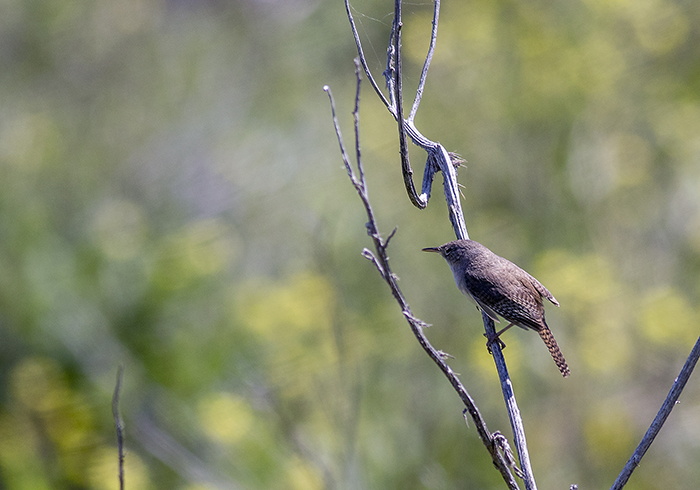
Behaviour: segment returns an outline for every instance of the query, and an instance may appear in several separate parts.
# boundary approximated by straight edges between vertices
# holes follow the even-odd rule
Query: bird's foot
[[[506,327],[495,333],[493,337],[489,337],[486,332],[484,334],[487,338],[487,347],[489,354],[492,354],[492,350],[491,348],[494,343],[497,342],[501,350],[505,348],[506,344],[500,339],[500,336],[514,325],[513,323],[509,323]]]
[[[500,339],[500,335],[498,334],[497,334],[490,338],[488,336],[485,332],[483,335],[488,339],[486,344],[489,354],[492,354],[492,346],[495,342],[496,343],[498,344],[500,349],[503,350],[506,346],[506,344]]]

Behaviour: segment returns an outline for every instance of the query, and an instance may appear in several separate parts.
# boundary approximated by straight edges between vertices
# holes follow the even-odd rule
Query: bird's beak
[[[423,248],[422,251],[427,252],[431,252],[440,253],[438,249],[439,248],[433,247],[429,247],[427,248]]]

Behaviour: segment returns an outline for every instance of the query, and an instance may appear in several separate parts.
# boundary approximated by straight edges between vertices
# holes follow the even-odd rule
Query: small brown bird
[[[556,306],[560,306],[552,294],[536,279],[519,267],[506,259],[495,254],[480,243],[470,240],[456,240],[438,247],[424,248],[423,251],[439,253],[448,263],[453,273],[458,288],[466,295],[474,300],[480,309],[498,323],[498,314],[510,323],[487,342],[489,346],[496,341],[500,341],[499,336],[513,325],[538,332],[549,350],[557,366],[564,377],[569,376],[570,370],[552,333],[545,321],[545,314],[542,297],[547,299]]]

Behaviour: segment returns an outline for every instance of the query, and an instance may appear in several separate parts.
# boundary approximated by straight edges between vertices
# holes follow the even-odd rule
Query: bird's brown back
[[[464,285],[478,303],[482,303],[507,320],[523,328],[530,328],[536,331],[547,327],[544,318],[544,309],[542,301],[543,291],[548,299],[553,300],[553,296],[535,278],[513,263],[493,253],[485,247],[481,246],[475,249],[470,269],[465,272]],[[494,281],[493,277],[498,277],[498,281]]]

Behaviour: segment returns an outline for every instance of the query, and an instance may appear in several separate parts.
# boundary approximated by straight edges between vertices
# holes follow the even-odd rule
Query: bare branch
[[[633,472],[639,464],[642,458],[656,437],[677,402],[679,397],[685,386],[700,357],[700,338],[698,338],[682,369],[655,418],[640,443],[612,486],[610,490],[618,490],[624,487]]]
[[[410,201],[420,209],[426,208],[435,171],[440,170],[445,174],[445,186],[451,222],[458,238],[469,238],[464,223],[456,180],[456,173],[452,167],[446,150],[439,144],[428,139],[419,132],[413,123],[427,78],[427,73],[434,50],[437,37],[437,27],[439,16],[439,1],[435,1],[435,7],[430,46],[423,69],[415,101],[409,119],[404,121],[402,109],[401,84],[401,0],[395,0],[395,15],[389,42],[387,64],[385,75],[391,98],[391,102],[384,96],[369,69],[349,3],[349,0],[345,0],[345,5],[359,57],[359,61],[375,91],[389,111],[399,124],[400,151],[403,179]],[[410,165],[405,135],[409,136],[414,144],[424,149],[428,154],[421,195],[417,195],[412,178],[413,172]]]
[[[335,104],[330,88],[327,85],[322,88],[328,93],[330,99],[333,123],[338,141],[340,146],[341,154],[348,175],[356,189],[359,190],[361,185],[358,179],[357,179],[353,170],[343,142],[342,135],[339,125],[336,113]]]
[[[393,104],[390,104],[382,92],[371,73],[371,72],[367,64],[366,58],[364,54],[355,22],[350,9],[349,0],[345,0],[345,6],[347,14],[358,51],[359,58],[367,77],[378,96],[390,112],[395,117],[395,110]]]
[[[397,227],[395,227],[386,239],[383,244],[383,248],[385,248],[385,250],[388,246],[390,241],[396,233],[397,231]]]
[[[434,0],[434,12],[433,16],[431,38],[428,53],[425,60],[413,105],[407,120],[412,122],[414,119],[421,101],[427,77],[428,70],[433,56],[437,39],[440,5],[440,0]]]
[[[415,325],[422,329],[431,327],[432,325],[427,323],[412,315],[413,314],[409,311],[402,311],[403,315],[410,321],[414,323],[415,323]],[[441,351],[437,351],[441,354],[442,358],[446,356],[453,357],[446,354]]]
[[[407,193],[411,202],[420,209],[427,207],[427,198],[431,192],[424,192],[419,196],[416,192],[412,177],[413,171],[410,165],[406,140],[406,130],[403,115],[402,102],[400,41],[401,21],[401,0],[395,0],[395,15],[387,53],[387,67],[384,73],[391,98],[387,99],[379,87],[368,66],[354,19],[352,15],[349,0],[345,0],[345,6],[358,52],[359,60],[373,88],[392,116],[399,124],[400,155],[402,164],[402,174]],[[414,136],[418,135],[417,131],[411,131],[410,135],[415,144],[425,149],[436,146],[436,144],[421,136],[417,140]],[[424,66],[424,73],[421,86],[424,86],[428,66]],[[434,41],[430,44],[434,46]]]
[[[112,411],[115,423],[118,447],[118,464],[119,486],[120,490],[124,490],[124,448],[123,439],[124,425],[119,412],[119,401],[122,382],[124,369],[123,365],[119,365],[117,373],[115,388],[112,399]]]
[[[361,161],[361,151],[359,143],[359,108],[361,88],[361,78],[359,75],[359,67],[358,60],[355,58],[356,86],[356,94],[354,108],[353,112],[354,130],[356,136],[355,153],[357,162]],[[358,165],[359,179],[362,190],[366,191],[366,182],[363,167]]]
[[[409,306],[398,285],[397,277],[391,270],[386,252],[386,246],[396,230],[383,243],[377,231],[377,225],[365,185],[357,185],[353,179],[354,172],[350,170],[348,173],[362,202],[365,207],[368,219],[367,230],[374,243],[375,255],[365,249],[363,255],[371,260],[375,265],[388,285],[415,337],[429,356],[438,366],[448,379],[464,404],[475,424],[478,433],[509,489],[514,490],[519,488],[504,457],[499,450],[488,429],[485,422],[472,398],[457,376],[445,362],[446,355],[432,346],[422,331],[426,323],[418,319],[413,315]],[[347,161],[347,155],[341,135],[338,139],[344,161]],[[330,99],[332,109],[335,104],[329,87],[323,87]],[[359,130],[357,125],[355,129],[356,148],[359,148]],[[358,158],[357,165],[359,173],[362,165],[359,151],[357,151]],[[336,131],[339,136],[340,130],[333,110]],[[356,96],[356,108],[359,98],[359,84]],[[356,75],[359,80],[360,74],[358,61]],[[351,168],[348,161],[345,168]],[[356,120],[358,116],[354,113]]]
[[[400,155],[402,166],[402,173],[405,186],[409,199],[414,205],[420,209],[424,209],[427,205],[427,200],[422,199],[417,194],[413,180],[413,172],[410,163],[406,134],[404,127],[403,106],[402,69],[401,44],[402,16],[402,0],[395,0],[395,13],[392,31],[393,49],[392,48],[395,69],[394,76],[394,83],[390,86],[390,90],[393,86],[395,95],[396,117],[398,124]]]
[[[364,248],[361,255],[366,258],[375,265],[375,266],[383,278],[385,278],[385,272],[375,255],[368,249]]]
[[[515,445],[519,456],[521,473],[527,490],[536,490],[536,484],[529,457],[522,418],[515,397],[505,361],[499,342],[495,342],[490,346],[501,382],[501,386],[513,432]],[[496,334],[494,322],[482,309],[482,317],[486,332],[486,338],[494,338]]]
[[[349,157],[342,139],[342,135],[337,118],[335,107],[335,102],[331,90],[327,85],[323,87],[324,91],[328,94],[331,106],[334,125],[340,148],[342,158],[349,177],[362,201],[369,219],[366,225],[368,235],[377,243],[381,246],[382,242],[377,229],[373,210],[367,196],[364,169],[361,163],[361,154],[359,132],[359,104],[361,89],[360,61],[355,58],[355,70],[357,82],[356,88],[355,101],[353,113],[355,137],[355,152],[357,160],[359,179],[354,171],[350,162]],[[386,271],[385,265],[380,261],[378,263],[382,270]]]

